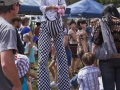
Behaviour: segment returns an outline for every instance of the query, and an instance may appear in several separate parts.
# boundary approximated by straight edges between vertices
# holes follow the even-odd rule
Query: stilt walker
[[[70,90],[70,85],[69,81],[68,68],[67,59],[63,42],[63,36],[62,21],[60,11],[57,10],[60,9],[65,10],[66,6],[65,0],[40,0],[40,10],[41,10],[43,14],[42,19],[40,32],[38,44],[39,51],[38,52],[38,58],[39,56],[38,65],[38,89],[41,90],[50,90],[50,82],[48,69],[47,64],[48,59],[49,55],[51,40],[52,37],[54,39],[54,43],[56,51],[57,58],[58,70],[58,89],[61,90]]]

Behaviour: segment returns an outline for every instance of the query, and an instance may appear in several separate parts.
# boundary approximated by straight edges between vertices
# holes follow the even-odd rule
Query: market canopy
[[[80,1],[75,3],[68,6],[67,8],[71,8],[71,17],[83,17],[90,18],[101,17],[101,13],[103,8],[103,5],[93,0],[82,0]]]
[[[23,0],[23,2],[21,2],[20,11],[19,9],[19,14],[29,14],[36,15],[34,14],[38,15],[42,14],[42,13],[39,8],[39,0]],[[69,14],[70,12],[70,8],[67,8],[66,10],[66,14]]]

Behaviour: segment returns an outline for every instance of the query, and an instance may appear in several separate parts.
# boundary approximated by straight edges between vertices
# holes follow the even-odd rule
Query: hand
[[[51,8],[52,9],[58,9],[56,5],[52,5]]]
[[[22,90],[21,87],[20,85],[20,87],[14,86],[13,86],[12,90]]]

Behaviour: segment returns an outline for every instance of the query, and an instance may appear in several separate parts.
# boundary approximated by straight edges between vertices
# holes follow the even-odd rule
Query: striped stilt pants
[[[58,68],[58,90],[70,90],[70,81],[69,83],[70,79],[69,81],[68,68],[67,59],[64,46],[63,41],[63,33],[60,33],[56,36],[52,36],[51,35],[49,30],[47,29],[46,22],[42,22],[41,24],[41,28],[38,42],[38,49],[39,47],[38,56],[38,90],[51,90],[50,87],[50,82],[48,69],[47,64],[49,55],[51,40],[52,37],[54,38],[54,43],[56,51],[56,53],[58,61],[57,60]]]

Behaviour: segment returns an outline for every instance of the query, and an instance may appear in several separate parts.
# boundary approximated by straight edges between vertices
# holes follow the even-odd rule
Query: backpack
[[[106,60],[111,58],[117,54],[117,50],[115,45],[114,40],[109,27],[108,26],[105,20],[104,19],[100,20],[100,22],[101,30],[103,38],[103,43],[96,48],[95,53],[96,58],[102,60]]]

